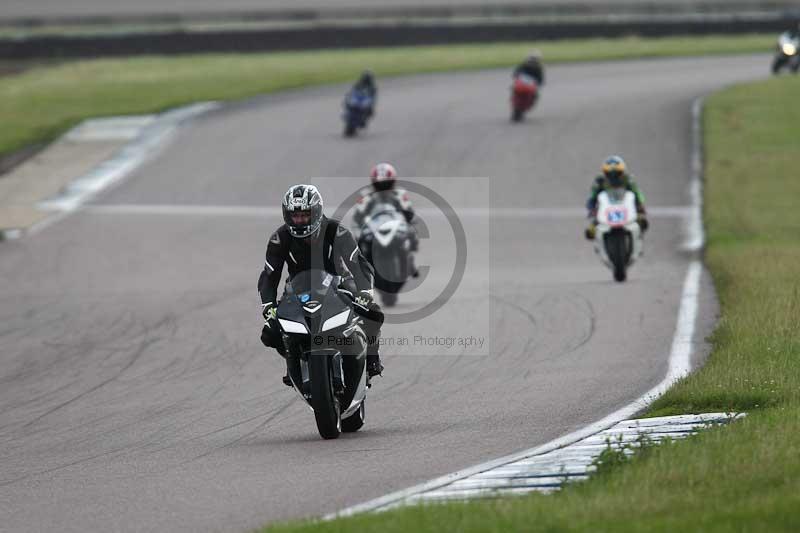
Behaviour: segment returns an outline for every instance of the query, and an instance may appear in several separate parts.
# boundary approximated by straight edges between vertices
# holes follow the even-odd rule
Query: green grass
[[[353,80],[362,69],[369,67],[380,77],[423,72],[508,67],[523,59],[534,45],[541,49],[548,64],[571,61],[690,55],[744,53],[772,50],[773,35],[738,35],[732,36],[602,39],[551,42],[383,48],[329,51],[244,54],[234,55],[218,54],[77,61],[50,67],[34,68],[19,75],[0,77],[0,157],[28,145],[50,140],[85,118],[97,116],[150,113],[201,100],[232,100],[294,87]]]
[[[628,461],[607,457],[610,466],[584,483],[569,486],[553,496],[538,495],[490,501],[409,508],[323,523],[280,524],[267,529],[272,532],[419,532],[594,531],[606,532],[741,531],[800,531],[800,283],[800,179],[797,169],[800,152],[800,77],[785,77],[730,89],[709,99],[705,111],[707,260],[720,296],[722,318],[712,338],[713,349],[706,366],[675,386],[653,406],[650,415],[723,410],[747,410],[748,417],[729,426],[710,429],[690,439],[648,447]]]
[[[453,533],[538,531],[547,532],[591,531],[620,533],[638,531],[668,532],[685,531],[800,531],[800,445],[794,437],[800,429],[799,411],[773,411],[757,413],[734,427],[709,430],[689,440],[650,447],[621,467],[595,477],[590,482],[568,486],[558,493],[462,504],[434,505],[401,509],[373,515],[362,515],[325,523],[309,522],[274,526],[265,530],[273,533],[334,532],[384,533],[449,531]],[[783,446],[774,446],[780,438],[785,439]]]
[[[654,404],[653,414],[724,410],[745,410],[782,406],[800,408],[800,238],[800,180],[796,171],[800,154],[800,107],[794,105],[800,86],[799,78],[787,78],[731,89],[713,98],[706,110],[704,117],[709,156],[707,163],[706,217],[709,245],[705,259],[714,276],[722,308],[722,317],[713,336],[714,354],[702,371],[689,376]]]

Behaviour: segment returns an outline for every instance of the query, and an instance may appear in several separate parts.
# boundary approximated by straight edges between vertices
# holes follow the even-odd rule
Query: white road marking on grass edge
[[[324,516],[323,521],[381,509],[399,504],[414,497],[450,484],[455,481],[505,465],[549,452],[561,448],[607,429],[621,421],[628,419],[644,408],[661,395],[679,379],[687,375],[691,369],[691,358],[698,306],[702,263],[697,257],[690,261],[683,285],[676,328],[671,347],[667,374],[661,382],[638,399],[598,421],[540,446],[509,455],[434,479],[425,483],[389,494]],[[702,167],[701,124],[702,98],[698,98],[692,104],[692,160],[690,189],[692,214],[688,223],[688,239],[684,247],[693,251],[699,251],[705,242],[701,216],[702,210]]]
[[[128,117],[135,120],[129,120],[130,131],[124,132],[128,137],[134,139],[123,147],[110,159],[100,164],[83,176],[69,183],[57,197],[39,203],[38,208],[57,213],[29,228],[28,233],[33,234],[56,222],[80,207],[100,192],[121,181],[137,168],[160,152],[175,134],[182,123],[219,106],[218,102],[202,102],[177,108],[155,116]],[[64,135],[68,138],[75,137],[80,138],[91,133],[95,138],[98,134],[99,124],[110,121],[122,122],[122,117],[112,117],[101,121],[97,119],[88,120]],[[112,129],[110,134],[117,135]]]

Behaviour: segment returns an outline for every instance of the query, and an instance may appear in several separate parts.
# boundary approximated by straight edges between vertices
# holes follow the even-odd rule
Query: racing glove
[[[354,304],[366,310],[368,310],[372,308],[374,304],[374,299],[371,291],[367,290],[363,290],[358,292],[354,299]]]
[[[276,318],[277,307],[274,302],[269,302],[262,304],[262,315],[267,323],[274,322]]]

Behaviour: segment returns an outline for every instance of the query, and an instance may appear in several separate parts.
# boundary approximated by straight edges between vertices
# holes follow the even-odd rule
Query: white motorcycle
[[[797,73],[800,68],[800,38],[788,32],[784,32],[779,37],[774,58],[771,67],[773,74],[777,74],[784,67],[788,68],[792,73]]]
[[[636,199],[634,193],[624,188],[615,188],[600,192],[597,201],[597,222],[594,245],[595,251],[606,265],[613,271],[614,279],[619,282],[625,281],[628,269],[643,253],[643,233],[637,219]]]
[[[372,265],[375,271],[375,288],[380,292],[383,304],[388,307],[396,304],[400,292],[412,273],[411,233],[413,229],[400,212],[390,204],[377,204],[365,219],[359,233],[359,245],[363,254]]]

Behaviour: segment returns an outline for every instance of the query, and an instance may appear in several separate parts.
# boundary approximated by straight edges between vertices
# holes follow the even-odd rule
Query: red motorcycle
[[[521,121],[525,113],[533,107],[538,97],[538,85],[535,79],[524,74],[515,75],[512,86],[511,103],[512,111],[511,120],[515,122]]]

